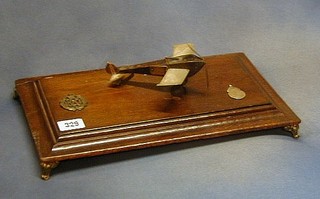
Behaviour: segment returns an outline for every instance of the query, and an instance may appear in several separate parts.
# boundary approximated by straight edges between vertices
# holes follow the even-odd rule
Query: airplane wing
[[[167,71],[159,84],[156,85],[159,86],[169,86],[182,85],[187,77],[190,71],[189,69],[173,68],[169,68]]]

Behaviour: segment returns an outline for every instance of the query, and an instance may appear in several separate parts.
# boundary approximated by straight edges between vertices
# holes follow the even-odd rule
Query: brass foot
[[[284,130],[290,132],[294,138],[299,138],[300,136],[298,132],[299,126],[297,123],[296,125],[292,125],[284,127]]]
[[[44,180],[48,180],[50,178],[50,174],[52,169],[57,167],[59,163],[60,162],[41,162],[40,165],[42,170],[41,177]]]

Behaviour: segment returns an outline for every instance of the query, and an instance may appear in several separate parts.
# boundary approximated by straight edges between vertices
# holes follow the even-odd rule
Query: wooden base
[[[162,77],[135,75],[127,84],[116,88],[108,86],[109,76],[103,69],[22,79],[16,81],[16,91],[22,104],[33,137],[43,170],[42,179],[49,179],[50,171],[61,161],[65,160],[114,153],[124,151],[200,139],[204,139],[266,129],[283,127],[295,137],[298,137],[298,127],[300,120],[290,109],[258,72],[244,54],[240,53],[204,57],[207,67],[190,79],[186,85],[187,94],[181,98],[172,97],[168,89],[156,86]],[[70,111],[61,107],[60,102],[69,94],[79,95],[88,103],[82,110]],[[81,118],[86,127],[72,130],[62,131],[56,122]],[[246,92],[246,98],[239,100],[230,98],[226,92],[230,84]],[[209,85],[207,85],[207,76]]]

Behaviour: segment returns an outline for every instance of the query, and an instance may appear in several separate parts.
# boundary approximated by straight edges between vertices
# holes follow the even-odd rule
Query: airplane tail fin
[[[107,62],[106,67],[105,69],[108,74],[114,75],[119,73],[119,69],[113,64],[109,62]]]
[[[112,74],[111,75],[109,82],[111,86],[119,86],[124,82],[128,81],[130,79],[135,75],[133,74],[127,74],[119,73],[120,69],[113,64],[108,62],[107,61],[106,67],[105,69],[108,74]]]

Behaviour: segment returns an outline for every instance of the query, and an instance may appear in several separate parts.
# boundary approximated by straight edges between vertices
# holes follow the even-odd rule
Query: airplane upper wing
[[[159,84],[156,85],[159,86],[169,86],[182,85],[187,77],[190,71],[189,69],[175,68],[169,68],[167,71]]]
[[[201,56],[196,52],[195,48],[194,50],[194,45],[191,43],[184,43],[186,44],[182,44],[174,45],[173,50],[173,57],[183,56],[188,55],[195,55],[199,57]]]

